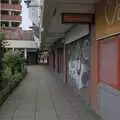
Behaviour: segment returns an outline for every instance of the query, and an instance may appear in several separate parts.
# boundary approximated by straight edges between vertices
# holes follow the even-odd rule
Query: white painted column
[[[26,61],[27,58],[27,49],[25,47],[24,52],[24,57]]]

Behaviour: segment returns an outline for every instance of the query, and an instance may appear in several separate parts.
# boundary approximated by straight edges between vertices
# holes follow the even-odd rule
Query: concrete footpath
[[[100,119],[93,115],[85,106],[81,100],[81,98],[74,92],[72,88],[71,88],[66,84],[61,81],[63,81],[62,76],[60,79],[60,76],[55,74],[45,67],[41,66],[29,66],[28,69],[28,75],[25,79],[20,85],[9,97],[3,105],[0,110],[0,120],[100,120]]]

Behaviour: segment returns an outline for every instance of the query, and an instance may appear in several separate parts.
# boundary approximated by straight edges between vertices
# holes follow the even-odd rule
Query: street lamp
[[[32,0],[24,0],[24,2],[27,6],[27,8],[32,7],[40,7],[42,6],[36,5],[30,5],[31,1]]]

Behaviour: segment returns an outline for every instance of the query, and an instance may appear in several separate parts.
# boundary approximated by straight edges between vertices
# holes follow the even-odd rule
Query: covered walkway
[[[28,75],[26,78],[20,85],[9,97],[3,105],[1,109],[0,110],[0,120],[101,120],[91,112],[78,95],[66,84],[62,82],[63,80],[59,77],[61,76],[56,75],[50,71],[50,70],[45,67],[41,66],[30,66],[32,67],[28,67]]]

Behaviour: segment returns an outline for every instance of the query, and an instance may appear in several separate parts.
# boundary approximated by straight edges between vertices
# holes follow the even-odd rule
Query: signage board
[[[89,14],[77,13],[63,13],[62,12],[61,17],[62,24],[69,23],[73,24],[76,23],[93,23],[94,19],[94,15],[93,14]]]

